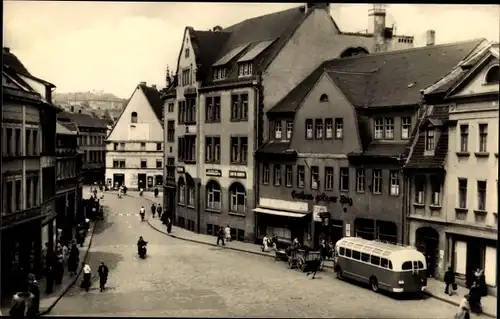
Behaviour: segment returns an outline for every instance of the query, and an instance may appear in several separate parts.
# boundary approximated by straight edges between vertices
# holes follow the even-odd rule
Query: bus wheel
[[[343,280],[343,273],[341,268],[339,266],[336,270],[336,273],[337,279],[342,280]]]
[[[379,288],[378,285],[378,281],[376,277],[372,276],[370,279],[370,283],[372,291],[377,292]]]

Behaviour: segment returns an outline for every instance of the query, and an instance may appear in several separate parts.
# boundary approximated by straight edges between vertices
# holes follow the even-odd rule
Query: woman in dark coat
[[[76,244],[74,242],[70,250],[68,260],[68,272],[69,272],[71,276],[76,275],[77,270],[79,262],[79,250]]]

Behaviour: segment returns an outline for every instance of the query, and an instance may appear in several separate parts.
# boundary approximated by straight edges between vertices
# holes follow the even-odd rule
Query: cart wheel
[[[301,265],[300,270],[303,272],[307,271],[306,270],[306,264],[304,263],[302,264]]]

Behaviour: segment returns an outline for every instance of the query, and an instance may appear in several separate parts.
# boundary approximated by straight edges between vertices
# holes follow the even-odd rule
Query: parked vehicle
[[[425,290],[427,283],[425,256],[413,247],[398,245],[390,243],[378,241],[371,241],[356,237],[344,237],[336,243],[335,249],[336,253],[334,260],[334,268],[338,279],[348,278],[369,284],[372,290],[376,292],[380,289],[396,293],[411,292],[416,292]]]
[[[307,248],[305,249],[292,249],[290,255],[288,259],[288,265],[290,269],[296,268],[300,271],[304,272],[311,268],[312,262],[317,260],[321,260],[320,252],[311,250]]]

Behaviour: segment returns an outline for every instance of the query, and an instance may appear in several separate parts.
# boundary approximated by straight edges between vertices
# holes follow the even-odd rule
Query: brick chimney
[[[435,45],[435,30],[430,30],[426,31],[426,46],[431,46]]]
[[[3,47],[3,52],[8,53],[10,53],[10,48],[6,47]]]
[[[146,86],[147,84],[147,82],[143,81],[141,82],[140,83],[141,86]]]
[[[156,84],[152,84],[151,86],[153,89],[157,89],[157,88]]]
[[[375,46],[375,52],[384,52],[385,50],[384,46],[385,46],[386,13],[386,10],[383,4],[373,4],[373,8],[369,10],[369,17],[373,26],[373,31],[369,29],[374,36]],[[370,26],[370,21],[369,24]]]

